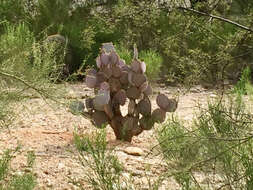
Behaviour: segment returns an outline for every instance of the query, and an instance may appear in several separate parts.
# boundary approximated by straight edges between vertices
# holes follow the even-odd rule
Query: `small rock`
[[[122,176],[125,181],[129,181],[131,177],[129,173],[124,172],[123,174],[122,172]]]
[[[46,180],[47,186],[48,187],[52,187],[53,185],[50,179],[48,179]]]
[[[18,170],[15,174],[18,176],[22,176],[23,174],[23,172],[19,171]]]
[[[130,155],[139,156],[140,156],[144,154],[143,150],[137,147],[126,147],[128,148],[124,149],[124,152]]]
[[[210,94],[211,99],[212,98],[216,98],[218,96],[214,94]]]
[[[58,165],[58,169],[61,170],[66,167],[65,166],[63,163],[59,163]]]
[[[142,176],[143,174],[143,172],[139,170],[132,170],[131,173],[132,176]]]

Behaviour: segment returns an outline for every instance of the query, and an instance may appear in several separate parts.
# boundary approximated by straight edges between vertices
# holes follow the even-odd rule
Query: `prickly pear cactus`
[[[152,106],[149,97],[152,93],[152,88],[148,83],[146,75],[145,77],[146,64],[138,59],[138,53],[136,45],[134,49],[134,57],[130,66],[126,65],[124,60],[119,57],[114,48],[112,43],[104,43],[102,46],[100,55],[96,58],[96,62],[98,70],[92,69],[87,70],[85,82],[88,87],[94,89],[95,95],[94,97],[86,99],[86,107],[94,125],[100,128],[104,127],[109,124],[114,131],[115,135],[118,140],[128,141],[131,142],[133,136],[137,136],[144,130],[149,130],[154,126],[155,122],[163,122],[166,116],[166,112],[174,112],[177,107],[177,101],[173,99],[169,99],[163,94],[158,94],[156,101],[159,107],[152,112]],[[128,102],[128,111],[127,115],[123,116],[119,107],[126,104]]]

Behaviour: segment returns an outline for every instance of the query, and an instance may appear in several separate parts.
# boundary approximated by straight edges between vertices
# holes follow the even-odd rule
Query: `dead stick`
[[[181,7],[178,8],[180,9],[188,11],[201,15],[213,18],[219,20],[229,23],[236,26],[240,28],[248,31],[253,33],[253,30],[248,27],[245,26],[238,23],[222,17],[214,15],[199,11],[189,8]]]

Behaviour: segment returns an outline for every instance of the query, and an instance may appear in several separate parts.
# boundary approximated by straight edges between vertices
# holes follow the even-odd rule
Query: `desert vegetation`
[[[85,125],[81,125],[77,122],[68,126],[66,132],[44,131],[43,124],[37,127],[46,138],[55,135],[52,143],[58,143],[57,138],[68,139],[67,133],[71,138],[69,144],[57,145],[56,150],[60,149],[67,153],[66,160],[71,158],[70,163],[78,162],[78,174],[84,174],[80,179],[60,178],[72,184],[72,188],[109,190],[118,189],[253,189],[252,132],[252,110],[253,30],[253,2],[249,0],[173,0],[163,1],[141,0],[109,0],[103,1],[79,0],[1,0],[0,7],[0,189],[6,190],[13,189],[64,189],[54,186],[49,180],[45,185],[42,179],[51,172],[43,171],[43,175],[36,170],[39,164],[47,164],[47,160],[36,164],[36,160],[43,161],[40,151],[33,148],[32,142],[41,141],[40,137],[28,136],[37,128],[32,125],[37,120],[29,116],[38,114],[31,110],[27,116],[22,115],[35,106],[42,107],[40,100],[52,109],[54,114],[65,114],[58,124],[52,117],[44,128],[52,129],[53,122],[57,129],[64,119],[85,121]],[[156,166],[160,172],[156,173],[143,159],[139,164],[143,173],[138,174],[128,170],[132,165],[125,165],[130,158],[124,160],[120,157],[118,147],[131,146],[140,147],[143,140],[150,145],[145,152],[129,153],[148,160],[158,157],[161,162]],[[186,116],[181,114],[187,109],[182,108],[187,102],[186,95],[197,96],[196,86],[201,89],[199,92],[210,92],[212,96],[200,104],[195,103],[190,120],[185,122]],[[23,141],[16,141],[12,134],[14,130],[25,134]],[[71,91],[76,86],[82,90],[78,96]],[[16,159],[22,155],[24,160],[19,168]],[[142,175],[146,176],[144,182],[138,183],[136,179]],[[48,113],[41,111],[40,118]],[[41,147],[50,147],[47,143]],[[29,144],[26,150],[25,141]],[[63,171],[65,166],[59,166]],[[13,142],[15,146],[8,146]]]

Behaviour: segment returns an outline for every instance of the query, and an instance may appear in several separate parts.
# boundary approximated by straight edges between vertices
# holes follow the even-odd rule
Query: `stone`
[[[137,147],[126,147],[128,148],[124,149],[124,152],[129,155],[138,156],[142,156],[144,154],[143,150]]]

